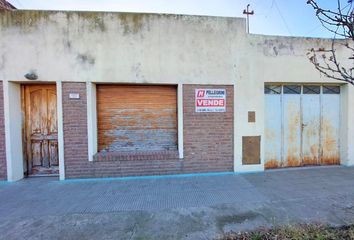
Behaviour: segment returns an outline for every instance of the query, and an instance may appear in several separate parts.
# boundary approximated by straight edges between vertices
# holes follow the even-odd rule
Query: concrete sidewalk
[[[254,229],[261,226],[302,222],[318,222],[339,225],[354,223],[354,168],[336,167],[318,167],[312,168],[269,171],[255,174],[165,178],[167,179],[142,179],[123,181],[77,181],[60,182],[55,178],[30,178],[14,183],[0,185],[0,239],[212,239],[224,232]]]

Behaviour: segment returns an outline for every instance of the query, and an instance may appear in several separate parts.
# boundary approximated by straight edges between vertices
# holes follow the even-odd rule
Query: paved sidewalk
[[[263,226],[278,224],[290,224],[300,222],[318,222],[339,225],[354,223],[354,168],[336,167],[319,167],[314,168],[279,170],[255,174],[167,178],[165,179],[149,179],[77,182],[61,182],[54,178],[30,178],[12,184],[0,183],[0,239],[212,239],[226,231],[248,230]]]

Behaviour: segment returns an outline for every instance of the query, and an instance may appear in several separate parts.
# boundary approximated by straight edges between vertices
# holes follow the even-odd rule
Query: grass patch
[[[251,232],[243,232],[237,233],[233,232],[226,234],[217,240],[349,240],[354,239],[354,225],[346,226],[337,228],[328,226],[311,224],[307,224],[305,225],[297,225],[293,226],[277,227],[269,229],[266,228]]]

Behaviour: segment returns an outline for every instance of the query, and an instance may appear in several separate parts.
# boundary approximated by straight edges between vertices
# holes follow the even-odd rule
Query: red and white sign
[[[195,102],[196,112],[225,112],[226,110],[226,90],[224,89],[196,89],[195,92]]]

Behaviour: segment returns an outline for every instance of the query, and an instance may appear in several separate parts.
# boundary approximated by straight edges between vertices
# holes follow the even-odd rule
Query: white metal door
[[[266,86],[265,93],[265,168],[290,167],[312,165],[331,165],[340,163],[339,147],[340,107],[340,86],[310,86],[292,85],[276,86],[272,86]]]
[[[322,106],[321,111],[322,111],[321,134],[321,164],[331,165],[336,164],[340,164],[340,153],[339,149],[340,143],[340,106],[340,89],[333,86],[323,86],[322,102]]]
[[[283,112],[283,117],[282,121],[283,129],[283,152],[282,167],[291,167],[300,166],[301,162],[301,97],[300,99],[301,87],[299,86],[284,86],[283,90],[285,94],[282,95],[283,101],[283,108],[278,110]]]
[[[265,124],[265,141],[266,145],[265,152],[265,159],[267,159],[267,164],[269,168],[276,168],[282,166],[282,143],[281,145],[282,133],[281,129],[282,121],[282,112],[279,110],[282,109],[281,94],[281,86],[269,86],[267,89],[268,91],[265,96],[265,104],[266,108],[265,115],[266,113]]]
[[[320,156],[320,139],[321,117],[321,97],[320,93],[321,89],[320,86],[303,86],[303,93],[301,97],[302,103],[302,126],[302,165],[318,165]]]

